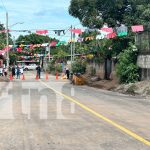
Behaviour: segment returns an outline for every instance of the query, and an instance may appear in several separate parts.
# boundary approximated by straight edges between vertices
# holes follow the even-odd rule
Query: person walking
[[[7,68],[5,66],[4,70],[4,74],[6,78],[7,76]]]
[[[16,74],[15,71],[15,66],[13,66],[12,69],[12,77],[14,78]]]
[[[0,67],[0,76],[3,76],[3,69],[4,68]]]
[[[41,71],[41,68],[39,64],[37,68],[36,69],[37,71],[37,75],[40,80]]]
[[[70,68],[66,67],[66,71],[67,79],[69,79],[70,73],[69,69]]]
[[[17,73],[16,71],[17,75],[17,79],[20,79],[20,69],[18,65],[17,67]]]
[[[21,75],[23,75],[24,71],[23,73],[23,67],[21,67],[20,70]]]

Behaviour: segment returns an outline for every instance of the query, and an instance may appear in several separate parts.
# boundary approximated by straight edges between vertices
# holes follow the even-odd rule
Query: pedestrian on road
[[[41,68],[39,64],[37,68],[36,67],[37,73],[37,75],[40,80]]]
[[[20,69],[18,65],[17,68],[17,79],[20,79]]]
[[[69,69],[70,68],[66,67],[66,71],[67,79],[69,79],[70,73]]]
[[[5,66],[4,70],[4,74],[6,78],[7,76],[7,68]]]
[[[20,70],[21,75],[23,75],[23,67],[21,67]]]
[[[12,77],[15,77],[16,73],[15,72],[15,66],[13,66],[12,69]]]
[[[0,67],[0,76],[3,76],[3,69],[4,68]]]

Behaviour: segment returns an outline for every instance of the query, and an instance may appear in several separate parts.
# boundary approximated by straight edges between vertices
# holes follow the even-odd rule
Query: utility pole
[[[50,63],[51,51],[51,46],[48,46],[49,56],[49,61]]]
[[[15,44],[16,46],[15,36],[13,36],[13,51],[15,51]]]
[[[72,60],[73,50],[73,42],[72,44],[73,40],[72,28],[72,24],[71,27],[71,48],[70,46],[71,50],[71,71],[72,69],[72,64],[73,58]]]
[[[8,12],[6,12],[6,40],[7,54],[7,69],[9,69],[9,37],[8,24]]]
[[[74,62],[75,52],[75,33],[73,33],[73,60]],[[74,27],[74,29],[75,29],[75,28]]]

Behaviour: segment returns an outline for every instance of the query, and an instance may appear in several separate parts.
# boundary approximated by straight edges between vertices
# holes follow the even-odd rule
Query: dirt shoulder
[[[9,79],[6,77],[0,77],[0,82],[9,82]]]
[[[88,75],[84,75],[84,77],[86,80],[86,84],[89,86],[102,89],[107,90],[111,90],[117,88],[119,85],[119,83],[117,79],[114,79],[106,80],[99,78],[101,77],[95,76],[92,77]]]
[[[150,95],[150,81],[143,81],[134,83],[126,84],[119,84],[119,82],[116,77],[112,80],[105,80],[101,79],[97,76],[92,77],[88,75],[84,75],[84,76],[86,80],[86,84],[91,87],[99,88],[100,89],[109,90],[125,94],[130,95],[139,95],[143,97],[144,95],[144,97],[148,97],[149,99]]]

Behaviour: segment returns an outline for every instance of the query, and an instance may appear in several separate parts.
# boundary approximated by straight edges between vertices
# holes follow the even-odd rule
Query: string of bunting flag
[[[16,56],[19,58],[23,60],[31,59],[35,58],[36,59],[41,57],[42,56],[47,57],[48,59],[49,55],[50,54],[35,54],[31,56]]]
[[[103,28],[99,29],[90,29],[86,30],[78,29],[69,29],[69,31],[75,34],[80,35],[85,32],[88,32],[97,31],[98,35],[97,34],[96,38],[97,40],[107,38],[107,39],[111,39],[117,37],[127,36],[128,34],[128,27],[122,24],[120,27],[112,28],[105,26]],[[29,48],[31,50],[38,47],[53,47],[67,44],[73,42],[81,42],[85,41],[92,40],[96,37],[93,36],[89,36],[84,38],[81,38],[79,35],[77,39],[69,39],[68,42],[64,41],[58,41],[60,42],[53,41],[49,43],[37,44],[24,45],[24,44],[19,45],[16,49],[19,53],[20,52],[22,51],[24,47]],[[45,34],[45,35],[49,33],[49,31],[53,31],[59,36],[60,36],[62,32],[64,34],[66,33],[65,30],[36,30],[36,32],[34,33],[42,35]],[[131,26],[132,33],[133,32],[140,32],[144,31],[144,26],[142,25],[133,25],[135,26]],[[1,30],[0,33],[13,32],[27,32],[31,33],[31,31],[29,30]],[[12,48],[13,48],[13,45],[9,45],[11,46],[5,48],[1,50],[0,51],[0,55],[3,55]]]
[[[0,30],[0,33],[13,32],[27,32],[32,33],[30,32],[35,33],[41,35],[45,35],[52,31],[59,36],[62,34],[60,33],[66,34],[66,30],[62,29],[60,30],[35,30],[35,32],[32,32],[32,30]],[[132,33],[133,32],[139,32],[144,30],[144,29],[143,25],[133,25],[135,26],[131,26]],[[128,29],[128,27],[126,27],[126,26],[122,24],[120,27],[116,27],[117,33],[124,32],[126,33]],[[75,34],[81,34],[87,30],[87,29],[69,29],[69,31]],[[100,29],[100,30],[108,33],[112,33],[114,32],[113,28],[105,27],[103,28]],[[92,30],[91,31],[94,29],[88,29],[89,31]]]

